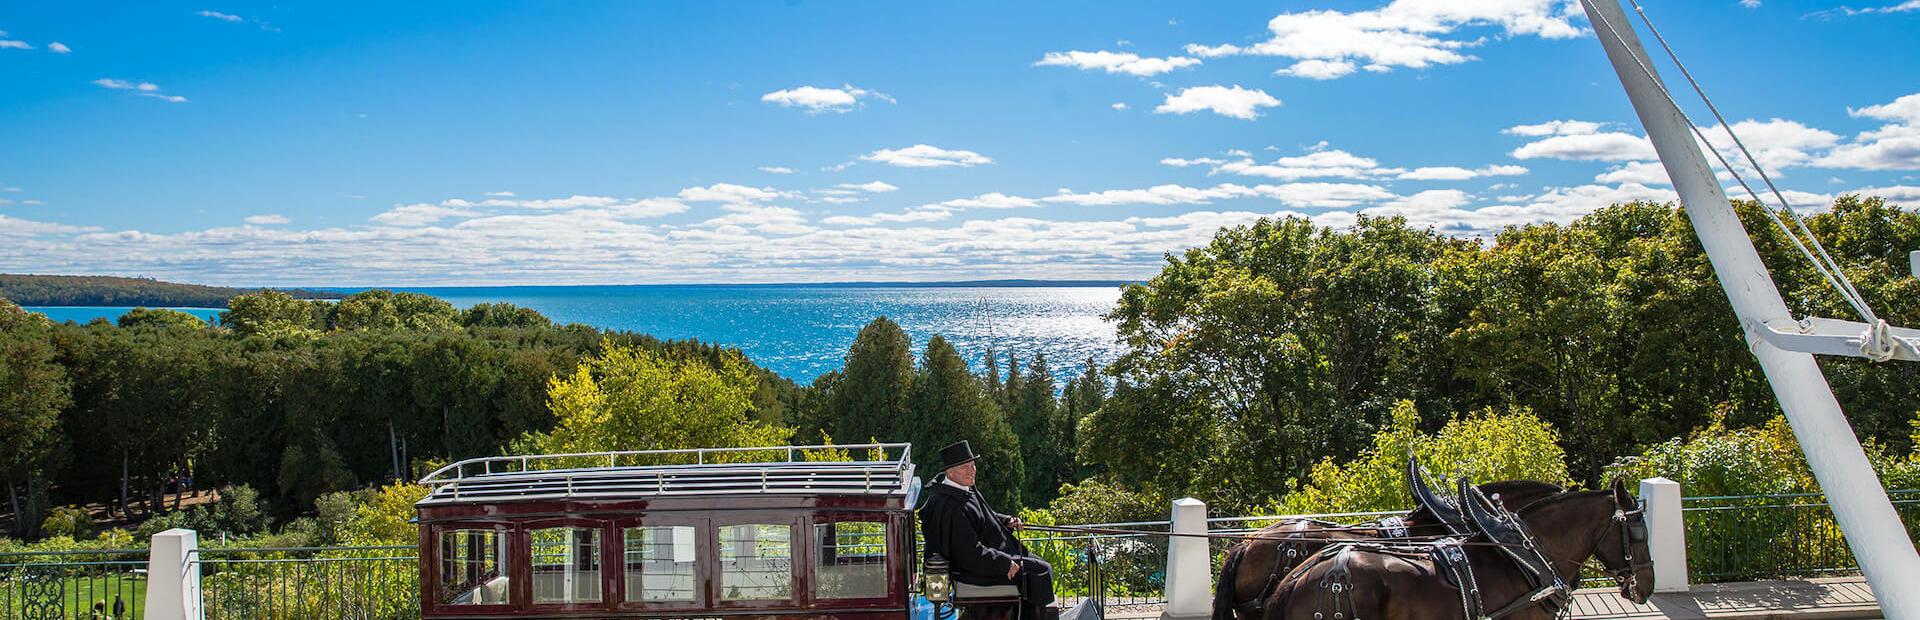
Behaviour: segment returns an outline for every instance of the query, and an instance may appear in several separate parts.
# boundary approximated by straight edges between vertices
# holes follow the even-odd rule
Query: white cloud
[[[22,219],[0,214],[0,237],[28,237],[44,235],[71,234],[99,230],[93,227],[84,227]]]
[[[551,210],[600,207],[609,207],[621,203],[620,199],[604,196],[573,195],[565,198],[524,200],[501,198],[491,198],[478,202],[479,207],[512,207],[543,210]],[[452,199],[441,204],[461,207],[472,206],[466,200]]]
[[[509,191],[499,191],[495,192],[487,192],[483,195],[490,197],[514,197],[516,196],[515,192]]]
[[[1483,44],[1489,39],[1460,31],[1471,28],[1491,28],[1508,37],[1523,35],[1551,38],[1572,38],[1583,31],[1571,22],[1580,12],[1576,5],[1562,0],[1509,0],[1470,2],[1455,2],[1428,0],[1396,0],[1383,7],[1366,11],[1314,10],[1280,14],[1267,23],[1271,38],[1248,46],[1191,44],[1185,47],[1188,54],[1203,57],[1234,55],[1272,56],[1331,63],[1304,67],[1297,63],[1281,74],[1329,79],[1352,73],[1354,67],[1383,72],[1396,67],[1418,68],[1467,62],[1476,58],[1465,51]]]
[[[1615,184],[1632,183],[1647,185],[1667,185],[1671,182],[1663,165],[1658,161],[1637,161],[1617,166],[1596,176],[1595,181],[1599,183]]]
[[[148,82],[141,82],[137,83],[113,78],[101,78],[93,81],[92,83],[109,89],[126,90],[134,90],[146,92],[151,92],[159,90],[158,85]]]
[[[34,49],[32,45],[25,42],[26,41],[0,39],[0,49],[20,49],[27,50]]]
[[[1296,62],[1292,66],[1274,71],[1276,75],[1298,77],[1319,80],[1330,80],[1345,76],[1355,72],[1358,68],[1354,63],[1343,60],[1332,60],[1308,59]]]
[[[775,207],[751,205],[730,205],[725,208],[732,213],[708,220],[702,224],[721,228],[734,227],[753,230],[760,233],[778,235],[796,235],[814,231],[812,227],[807,225],[804,216],[797,210],[786,207]]]
[[[71,52],[71,48],[60,42],[57,41],[49,43],[48,50],[57,54],[67,54]]]
[[[993,192],[973,197],[947,200],[928,206],[946,209],[1000,209],[1033,207],[1038,206],[1038,202],[1033,199],[1009,195],[998,192]]]
[[[1364,211],[1369,214],[1388,212],[1401,215],[1455,209],[1471,203],[1473,198],[1464,191],[1453,189],[1425,190],[1413,195],[1394,199],[1380,206]]]
[[[1598,133],[1602,127],[1603,123],[1575,120],[1554,120],[1543,123],[1527,125],[1519,125],[1503,130],[1504,134],[1532,137],[1563,135],[1588,135]]]
[[[944,220],[952,217],[952,212],[943,209],[919,207],[896,213],[877,213],[867,216],[831,216],[821,220],[822,224],[838,226],[870,226],[883,223],[927,222]]]
[[[1201,64],[1201,59],[1177,56],[1164,58],[1142,57],[1134,53],[1102,51],[1069,51],[1065,52],[1049,52],[1039,61],[1035,62],[1033,66],[1061,66],[1087,70],[1101,70],[1109,74],[1118,73],[1142,77],[1147,77]]]
[[[1897,185],[1881,187],[1865,187],[1846,192],[1866,196],[1882,197],[1889,202],[1913,208],[1920,208],[1920,187],[1905,185]]]
[[[1899,170],[1920,169],[1920,92],[1900,97],[1889,103],[1848,110],[1850,116],[1890,121],[1881,127],[1858,134],[1852,142],[1838,146],[1814,161],[1812,165],[1834,168],[1850,168],[1884,170]]]
[[[282,225],[291,223],[291,219],[286,216],[277,214],[263,214],[251,216],[244,218],[245,223],[251,225]]]
[[[1210,174],[1226,173],[1291,181],[1306,178],[1367,178],[1401,172],[1396,169],[1382,169],[1375,159],[1355,155],[1343,150],[1320,147],[1321,149],[1303,155],[1278,158],[1269,164],[1256,164],[1250,158],[1220,163],[1214,166]]]
[[[1111,108],[1115,110],[1123,111],[1128,109],[1128,104],[1121,102],[1118,102],[1111,104]]]
[[[1228,117],[1249,120],[1258,119],[1260,108],[1281,106],[1281,101],[1258,89],[1246,89],[1236,85],[1230,87],[1214,85],[1186,88],[1175,94],[1167,95],[1165,101],[1154,110],[1158,113],[1186,114],[1201,111],[1210,111]]]
[[[1066,191],[1040,200],[1044,202],[1073,204],[1087,206],[1205,204],[1218,200],[1241,198],[1267,198],[1292,206],[1334,208],[1395,198],[1394,194],[1379,186],[1363,184],[1310,182],[1249,186],[1234,184],[1222,184],[1209,188],[1200,188],[1171,184],[1154,186],[1142,189],[1125,189],[1083,193]]]
[[[388,211],[372,216],[371,221],[394,226],[409,227],[430,224],[449,218],[461,218],[477,216],[478,212],[469,209],[424,203],[405,205],[397,205]]]
[[[196,15],[215,19],[232,23],[237,23],[245,21],[243,17],[236,15],[228,14],[210,10],[200,10]]]
[[[1920,92],[1900,97],[1889,103],[1870,106],[1856,109],[1849,107],[1848,112],[1850,116],[1913,123],[1920,123]]]
[[[847,112],[862,106],[867,99],[876,99],[894,104],[894,99],[886,94],[856,87],[849,84],[838,88],[826,88],[810,86],[804,86],[766,93],[761,97],[761,101],[787,107],[796,107],[805,109],[810,115],[825,112]]]
[[[161,93],[159,85],[149,82],[136,82],[114,78],[102,78],[91,81],[92,83],[108,89],[130,91],[140,96],[158,99],[172,103],[184,103],[188,101],[187,97]]]
[[[1375,179],[1394,178],[1405,180],[1465,180],[1482,177],[1523,175],[1529,172],[1526,167],[1500,164],[1471,168],[1452,166],[1421,167],[1410,170],[1402,168],[1382,166],[1377,160],[1330,147],[1324,142],[1315,145],[1305,154],[1278,158],[1268,163],[1257,163],[1247,151],[1237,150],[1227,152],[1240,159],[1228,160],[1213,158],[1162,158],[1160,164],[1175,167],[1209,166],[1209,175],[1226,174],[1290,181],[1313,178]]]
[[[761,171],[774,174],[793,174],[796,172],[793,168],[778,166],[762,166],[758,168]]]
[[[1856,8],[1849,6],[1842,6],[1832,9],[1817,11],[1808,14],[1807,17],[1815,17],[1826,19],[1836,15],[1842,15],[1851,16],[1867,14],[1887,14],[1920,11],[1920,0],[1906,0],[1896,4],[1876,7]]]
[[[861,156],[861,160],[899,167],[918,168],[949,167],[967,167],[993,163],[992,159],[972,151],[944,149],[924,144],[917,144],[913,146],[896,149],[883,149]]]
[[[1762,3],[1761,0],[1739,0],[1739,4],[1744,8],[1753,9],[1760,7]]]
[[[897,191],[899,187],[880,181],[873,181],[868,183],[858,184],[847,183],[834,186],[841,189],[858,191],[872,193],[881,193]]]
[[[1188,204],[1204,204],[1215,200],[1248,196],[1253,193],[1250,189],[1239,185],[1225,184],[1210,188],[1196,188],[1173,184],[1165,184],[1142,189],[1109,190],[1079,194],[1064,189],[1058,194],[1041,199],[1045,202],[1073,204],[1087,206],[1106,206],[1132,204],[1157,205]]]
[[[1815,158],[1812,151],[1831,147],[1840,141],[1840,135],[1810,127],[1795,121],[1774,118],[1768,121],[1743,120],[1733,123],[1732,128],[1762,167],[1771,172],[1808,163]],[[1723,127],[1717,125],[1702,130],[1708,141],[1731,162],[1745,162]]]
[[[1421,167],[1399,174],[1397,178],[1405,180],[1466,180],[1476,178],[1494,176],[1512,176],[1528,174],[1529,170],[1525,167],[1514,165],[1490,165],[1475,169],[1470,169],[1452,166]]]
[[[773,188],[758,188],[726,183],[717,183],[706,187],[692,187],[681,190],[678,194],[679,199],[694,202],[749,203],[777,199],[787,195]]]
[[[1528,143],[1514,150],[1511,155],[1518,159],[1548,158],[1575,161],[1634,161],[1656,159],[1656,154],[1651,143],[1643,137],[1619,132],[1557,135]]]

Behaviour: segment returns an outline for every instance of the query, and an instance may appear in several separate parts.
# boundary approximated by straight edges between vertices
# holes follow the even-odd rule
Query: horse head
[[[1611,485],[1614,513],[1606,533],[1595,545],[1593,554],[1620,588],[1620,596],[1638,604],[1645,603],[1652,593],[1654,575],[1644,508],[1628,491],[1623,479],[1615,478]]]

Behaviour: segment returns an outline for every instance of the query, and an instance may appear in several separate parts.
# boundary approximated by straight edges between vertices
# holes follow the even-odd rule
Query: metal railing
[[[113,549],[72,551],[0,553],[0,620],[80,619],[138,619],[143,617],[148,553],[145,549]]]
[[[1689,570],[1694,582],[1735,581],[1762,578],[1808,576],[1858,572],[1858,565],[1822,493],[1699,497],[1683,498],[1683,513],[1686,524]],[[1920,535],[1920,490],[1897,490],[1887,492],[1911,537]]]
[[[1092,534],[1036,533],[1020,537],[1030,552],[1052,564],[1056,593],[1064,602],[1099,595],[1110,610],[1164,603],[1168,544],[1167,536],[1144,534]],[[1093,528],[1167,532],[1170,526],[1168,521],[1089,524]]]
[[[201,549],[198,554],[205,617],[210,620],[292,620],[310,618],[365,620],[412,620],[420,617],[418,549],[412,546],[366,546],[362,547],[318,547]]]
[[[906,494],[913,481],[910,443],[601,452],[474,458],[450,464],[425,476],[419,482],[432,488],[423,504],[463,501],[516,501],[536,499],[603,498],[657,495],[720,495],[754,493]]]

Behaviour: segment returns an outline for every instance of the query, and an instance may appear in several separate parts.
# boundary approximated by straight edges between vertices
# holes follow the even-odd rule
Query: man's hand
[[[1018,573],[1021,567],[1020,562],[1016,560],[1011,563],[1007,577],[1009,579],[1013,579]]]
[[[1024,528],[1024,522],[1016,516],[1009,516],[1005,524],[1012,529],[1016,530],[1020,530]]]

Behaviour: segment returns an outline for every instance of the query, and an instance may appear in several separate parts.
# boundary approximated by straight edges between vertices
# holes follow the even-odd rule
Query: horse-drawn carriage
[[[866,445],[648,451],[478,458],[452,464],[423,478],[431,493],[418,504],[422,611],[425,618],[692,618],[718,617],[904,619],[926,614],[925,600],[988,609],[1020,601],[1013,587],[971,587],[946,580],[938,566],[919,567],[914,512],[920,489],[907,443]],[[1255,533],[1229,554],[1216,597],[1216,617],[1283,617],[1307,620],[1386,619],[1385,598],[1440,597],[1472,619],[1552,609],[1589,555],[1599,558],[1622,584],[1623,596],[1645,600],[1637,584],[1651,578],[1639,512],[1623,489],[1571,493],[1537,483],[1509,482],[1486,487],[1518,509],[1509,511],[1483,491],[1462,484],[1458,502],[1427,490],[1415,464],[1409,471],[1421,507],[1406,517],[1354,527],[1294,519]],[[1434,579],[1406,581],[1418,572]]]

